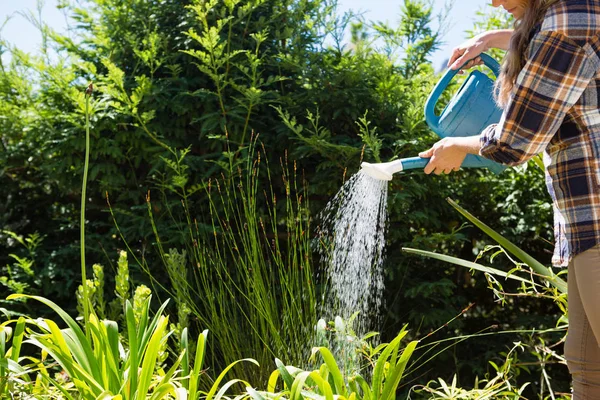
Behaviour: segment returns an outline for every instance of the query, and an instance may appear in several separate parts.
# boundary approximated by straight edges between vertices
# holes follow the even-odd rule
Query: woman
[[[552,264],[568,267],[569,319],[570,325],[565,346],[565,355],[573,380],[573,400],[600,398],[600,109],[600,0],[492,0],[493,6],[503,8],[515,16],[515,30],[486,32],[454,50],[449,65],[455,69],[471,58],[467,67],[479,63],[477,56],[490,47],[508,49],[496,87],[497,100],[504,111],[499,123],[488,127],[478,136],[458,138],[445,138],[419,156],[431,159],[424,172],[438,174],[458,170],[467,153],[477,154],[507,165],[517,165],[544,151],[547,184],[555,210],[555,251]]]

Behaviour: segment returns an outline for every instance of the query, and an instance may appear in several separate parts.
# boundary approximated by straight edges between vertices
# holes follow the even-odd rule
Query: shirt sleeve
[[[534,156],[544,151],[561,124],[566,114],[577,102],[596,73],[598,68],[593,58],[587,55],[585,49],[563,34],[552,31],[541,31],[533,38],[529,48],[529,57],[524,67],[518,76],[509,101],[498,124],[488,126],[480,135],[480,154],[484,157],[506,165],[517,165],[525,162]]]

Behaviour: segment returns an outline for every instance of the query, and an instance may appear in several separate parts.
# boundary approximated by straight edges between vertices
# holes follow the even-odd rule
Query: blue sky
[[[21,49],[32,52],[39,48],[40,34],[27,20],[16,13],[31,11],[36,12],[36,0],[0,0],[0,27],[8,16],[13,15],[0,32],[0,36]],[[432,59],[435,67],[439,69],[453,47],[461,43],[465,37],[464,31],[472,27],[475,11],[486,7],[492,0],[455,0],[455,4],[451,11],[449,18],[450,28],[444,39],[445,43],[440,51],[435,54]],[[393,25],[397,22],[400,8],[404,0],[339,0],[339,4],[342,11],[350,9],[362,12],[367,20],[378,21],[386,21]],[[43,20],[48,24],[58,30],[64,30],[66,25],[65,17],[62,12],[56,9],[57,0],[45,0],[42,15]],[[443,10],[446,0],[433,0],[434,10]]]

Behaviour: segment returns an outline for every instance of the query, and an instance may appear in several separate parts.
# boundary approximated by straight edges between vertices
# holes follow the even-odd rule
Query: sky
[[[37,0],[0,0],[0,28],[9,16],[11,17],[0,31],[0,37],[21,49],[30,52],[34,52],[39,48],[41,40],[40,34],[35,27],[19,13],[37,12],[36,7]],[[436,69],[440,68],[454,47],[460,44],[465,38],[465,30],[472,28],[475,11],[488,7],[492,0],[455,0],[455,5],[452,9],[449,16],[449,30],[443,39],[445,43],[440,50],[433,55],[432,62]],[[362,12],[367,21],[378,21],[389,22],[393,27],[399,18],[400,6],[404,0],[339,0],[340,11],[345,11],[351,9],[356,12]],[[64,14],[56,8],[57,0],[45,0],[41,15],[44,22],[59,31],[65,30],[66,25],[66,19]],[[443,10],[447,0],[433,0],[434,12]]]

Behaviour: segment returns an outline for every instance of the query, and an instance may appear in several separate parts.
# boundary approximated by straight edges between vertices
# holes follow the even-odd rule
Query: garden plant
[[[423,105],[436,80],[439,67],[428,60],[442,42],[446,19],[423,0],[398,1],[396,24],[369,21],[360,15],[339,12],[336,0],[176,0],[165,2],[106,0],[58,1],[69,22],[68,33],[55,32],[35,13],[25,15],[43,38],[40,53],[27,54],[3,39],[0,25],[0,225],[0,292],[3,319],[0,325],[0,396],[11,398],[74,399],[209,398],[386,400],[396,398],[558,398],[569,390],[568,375],[559,354],[567,320],[563,275],[548,268],[552,211],[536,163],[496,176],[473,170],[433,179],[418,173],[405,174],[390,183],[384,322],[378,336],[357,337],[349,321],[325,322],[317,310],[328,285],[315,252],[316,215],[363,161],[380,161],[413,155],[436,141],[423,119]],[[470,33],[511,23],[486,9]]]

